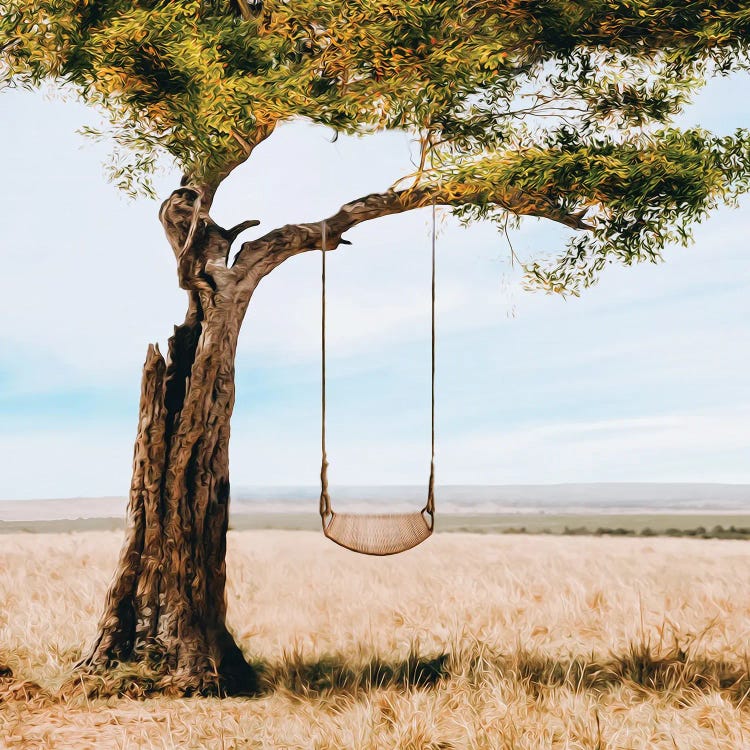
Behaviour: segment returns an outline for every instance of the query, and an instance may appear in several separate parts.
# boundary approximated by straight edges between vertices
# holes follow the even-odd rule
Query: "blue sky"
[[[448,214],[442,216],[438,246],[438,482],[464,484],[623,481],[750,482],[749,287],[750,199],[738,209],[722,209],[696,230],[694,246],[669,250],[664,264],[607,269],[599,285],[577,300],[523,292],[504,238],[488,225],[461,228]],[[142,360],[149,340],[163,344],[184,313],[184,295],[177,287],[173,259],[157,219],[158,202],[125,199],[103,176],[107,144],[94,144],[75,132],[82,124],[98,122],[93,111],[53,95],[14,91],[0,94],[1,184],[4,323],[0,335],[0,499],[127,494]],[[429,457],[429,214],[423,211],[367,223],[349,233],[354,246],[332,254],[329,266],[329,434],[332,481],[343,484],[425,483]],[[294,258],[261,283],[249,311],[240,341],[231,456],[233,485],[315,484],[319,459],[319,255]],[[212,214],[227,226],[249,217],[262,220],[257,235],[285,222],[320,219],[351,198],[385,187],[411,169],[409,140],[401,134],[331,140],[328,131],[301,123],[283,126],[221,187]],[[678,122],[723,133],[750,125],[750,77],[739,75],[711,82]],[[527,219],[512,241],[521,255],[553,255],[564,243],[567,229]],[[179,182],[176,172],[158,178],[162,198]]]

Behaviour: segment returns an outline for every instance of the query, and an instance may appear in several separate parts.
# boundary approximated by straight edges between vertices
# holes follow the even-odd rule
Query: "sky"
[[[606,268],[599,284],[576,299],[524,292],[505,237],[485,223],[466,228],[441,211],[437,251],[437,479],[439,484],[529,484],[579,482],[750,482],[750,335],[749,199],[736,209],[722,208],[696,229],[694,245],[669,249],[664,264]],[[0,248],[4,318],[0,334],[0,499],[126,495],[128,489],[142,364],[150,341],[165,349],[173,325],[184,317],[185,295],[177,286],[174,260],[157,218],[159,201],[128,199],[106,180],[103,167],[109,149],[76,133],[80,126],[99,122],[94,111],[46,92],[0,92]],[[331,254],[328,263],[328,430],[331,483],[347,485],[422,484],[429,474],[430,272],[429,209],[367,222],[346,235],[354,243]],[[230,449],[232,485],[315,485],[319,473],[320,359],[319,349],[320,255],[310,253],[289,260],[260,284],[245,320],[237,356],[237,394]],[[332,139],[330,131],[301,122],[281,126],[221,187],[211,213],[225,227],[255,217],[262,225],[242,236],[249,239],[287,222],[319,220],[353,198],[383,189],[412,170],[413,145],[403,133]],[[683,127],[699,125],[720,134],[750,125],[750,77],[744,74],[711,81],[676,123]],[[525,257],[552,256],[564,246],[569,229],[526,218],[511,237],[516,253]],[[169,170],[156,181],[162,201],[179,182],[179,174]]]

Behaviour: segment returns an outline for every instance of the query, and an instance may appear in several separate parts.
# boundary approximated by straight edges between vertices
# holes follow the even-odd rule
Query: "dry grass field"
[[[337,748],[498,748],[677,749],[750,748],[750,547],[743,541],[439,534],[416,550],[388,559],[364,558],[339,549],[312,532],[246,531],[229,533],[229,620],[246,651],[262,671],[263,693],[252,699],[178,699],[148,694],[148,682],[123,680],[124,694],[95,696],[64,682],[91,636],[120,544],[119,532],[0,536],[0,748]]]

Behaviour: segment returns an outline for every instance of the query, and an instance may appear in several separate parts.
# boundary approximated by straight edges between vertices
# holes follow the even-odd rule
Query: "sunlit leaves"
[[[562,212],[587,209],[595,230],[577,237],[555,267],[529,266],[532,279],[557,292],[591,283],[606,262],[657,259],[666,242],[686,240],[690,226],[718,203],[747,188],[747,135],[717,141],[702,133],[680,134],[665,128],[707,76],[749,66],[750,2],[703,0],[552,0],[538,3],[509,0],[265,0],[263,13],[243,20],[227,0],[0,0],[0,85],[35,86],[48,79],[73,87],[87,102],[102,108],[110,118],[116,148],[110,175],[130,193],[146,183],[160,155],[170,157],[191,179],[216,184],[279,122],[302,117],[348,134],[400,128],[431,144],[437,171],[416,178],[439,180],[467,200],[458,210],[464,219],[499,217],[504,222],[503,207],[491,199],[507,189],[527,190]]]
[[[664,249],[671,243],[685,244],[691,239],[691,225],[700,221],[721,203],[734,203],[738,195],[750,189],[750,131],[738,131],[733,137],[715,138],[702,131],[672,131],[655,133],[639,143],[615,144],[608,143],[581,144],[576,148],[552,149],[528,158],[521,158],[509,178],[516,185],[528,184],[542,190],[545,183],[559,193],[561,202],[572,208],[572,203],[591,208],[590,222],[594,225],[593,231],[574,238],[569,244],[567,252],[549,266],[531,262],[528,269],[531,283],[551,291],[569,291],[575,293],[595,282],[606,263],[615,261],[625,263],[659,260]]]

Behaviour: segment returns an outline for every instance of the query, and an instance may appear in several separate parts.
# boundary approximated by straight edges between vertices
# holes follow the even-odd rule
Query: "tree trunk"
[[[209,277],[205,260],[221,241],[225,260],[230,243],[219,228],[206,222],[198,233],[171,219],[169,202],[185,193],[177,190],[162,210],[162,219],[172,246],[184,252],[185,239],[195,234],[188,261],[178,254],[181,284],[189,289],[190,304],[184,324],[175,327],[166,361],[156,346],[149,346],[143,370],[139,416],[128,511],[128,528],[115,577],[109,589],[96,642],[81,666],[102,670],[115,662],[142,661],[159,671],[159,687],[181,693],[254,693],[257,678],[225,625],[225,559],[229,496],[228,446],[234,395],[234,362],[238,333],[249,298],[238,302],[234,287],[220,273]]]

